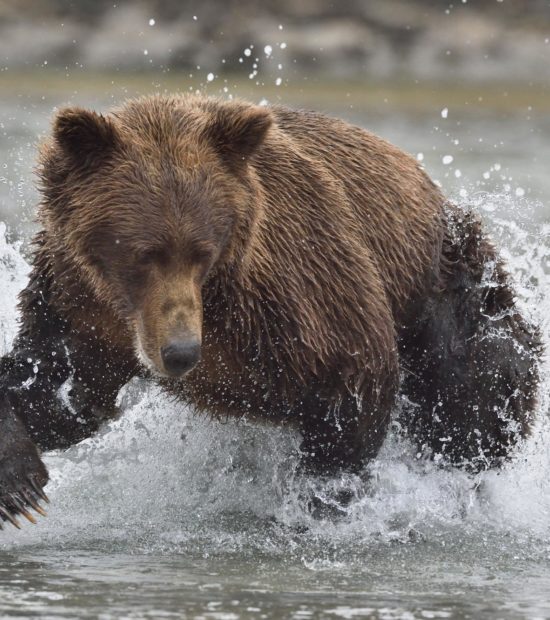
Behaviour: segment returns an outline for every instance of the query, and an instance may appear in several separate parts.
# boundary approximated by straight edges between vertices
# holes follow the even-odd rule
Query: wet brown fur
[[[405,388],[418,407],[406,420],[418,443],[437,452],[448,435],[453,447],[445,452],[455,463],[481,455],[489,464],[528,431],[536,392],[536,363],[540,347],[536,330],[522,320],[495,251],[482,234],[476,219],[450,206],[413,157],[366,131],[320,114],[196,96],[156,96],[130,101],[104,117],[75,107],[58,112],[51,137],[41,148],[39,169],[43,196],[32,277],[21,298],[22,328],[8,367],[18,369],[8,383],[25,374],[23,356],[61,339],[70,352],[77,384],[73,402],[85,423],[81,429],[60,412],[57,421],[37,403],[30,413],[17,411],[32,438],[45,448],[68,445],[92,432],[113,410],[117,390],[143,368],[136,355],[136,338],[150,367],[163,371],[158,349],[174,334],[202,338],[202,361],[183,381],[159,379],[164,387],[199,409],[218,416],[244,416],[296,423],[302,432],[305,468],[330,473],[342,467],[356,470],[376,454],[384,437],[403,371]],[[68,376],[66,367],[53,371],[49,362],[44,364],[42,390],[52,390]],[[503,394],[490,393],[490,381],[477,366],[480,360],[502,371],[505,379],[494,383]],[[511,343],[499,349],[491,335],[478,350],[468,343],[475,334],[485,337],[496,329]],[[513,430],[495,414],[494,404],[503,405],[516,425]],[[443,422],[435,420],[434,409],[441,401]],[[488,441],[476,440],[479,428]],[[495,266],[485,282],[489,262]],[[488,320],[503,311],[504,319]]]

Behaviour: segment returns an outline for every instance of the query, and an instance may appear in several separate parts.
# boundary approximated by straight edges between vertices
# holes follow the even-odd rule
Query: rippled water
[[[164,397],[153,385],[137,382],[126,387],[120,397],[125,415],[95,437],[65,452],[46,455],[52,478],[48,491],[52,501],[47,518],[19,532],[9,528],[0,533],[0,613],[1,617],[92,618],[322,618],[550,618],[550,430],[547,418],[549,382],[544,368],[539,421],[532,436],[504,469],[473,476],[415,460],[414,449],[393,432],[373,466],[370,486],[351,476],[333,483],[351,489],[355,495],[345,519],[337,522],[312,520],[300,499],[301,482],[294,479],[299,437],[287,429],[259,428],[243,422],[222,424],[197,417]],[[549,327],[550,214],[543,201],[550,193],[547,171],[550,130],[543,119],[522,117],[506,123],[487,118],[464,117],[455,123],[451,111],[447,124],[438,116],[390,118],[378,115],[356,119],[415,153],[422,153],[428,169],[456,199],[474,204],[499,242],[515,276],[526,313],[539,319],[547,336]],[[0,137],[0,176],[2,216],[12,227],[8,242],[0,229],[0,346],[6,351],[16,329],[15,297],[26,280],[25,239],[32,225],[19,226],[35,197],[29,170],[35,133],[44,128],[49,108],[45,105],[28,112],[19,106],[0,108],[5,135]],[[447,166],[441,159],[448,153],[455,159]]]

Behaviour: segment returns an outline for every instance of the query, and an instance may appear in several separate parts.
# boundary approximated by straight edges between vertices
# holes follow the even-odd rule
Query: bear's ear
[[[208,139],[214,143],[217,148],[223,155],[236,163],[244,161],[260,146],[273,122],[272,114],[268,108],[242,103],[231,102],[218,107],[213,116],[212,120],[207,129]]]
[[[94,160],[102,157],[112,150],[117,140],[116,130],[111,121],[99,114],[80,108],[72,107],[59,110],[53,124],[53,135],[55,141],[63,151],[80,163],[89,163]]]

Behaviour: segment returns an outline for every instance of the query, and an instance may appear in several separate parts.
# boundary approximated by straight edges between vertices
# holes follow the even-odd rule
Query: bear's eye
[[[154,249],[150,249],[141,252],[136,255],[134,259],[135,263],[140,266],[146,266],[150,264],[155,262],[162,263],[165,257],[164,253],[162,251]]]
[[[214,253],[213,249],[209,247],[205,246],[195,246],[189,252],[192,262],[204,264],[208,264],[212,261]]]
[[[104,257],[94,253],[89,256],[89,260],[90,264],[98,270],[100,274],[105,275],[108,270],[106,261]]]
[[[205,280],[215,261],[216,253],[211,247],[199,247],[194,247],[190,255],[191,260],[195,267],[197,280],[201,282]]]

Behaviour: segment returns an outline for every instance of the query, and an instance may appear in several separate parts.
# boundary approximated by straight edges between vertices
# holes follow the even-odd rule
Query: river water
[[[345,518],[335,522],[312,519],[301,501],[303,484],[312,484],[319,495],[328,490],[320,483],[295,480],[299,436],[287,429],[258,428],[245,422],[221,424],[195,415],[165,398],[156,387],[136,382],[126,387],[119,397],[125,414],[95,437],[65,452],[46,455],[51,474],[49,516],[19,531],[7,527],[0,535],[0,617],[5,618],[283,618],[370,618],[383,620],[433,618],[495,619],[550,618],[550,430],[547,418],[549,382],[544,368],[539,420],[532,436],[504,469],[474,476],[416,460],[414,449],[393,431],[372,466],[369,488],[352,476],[331,483],[355,494]],[[498,242],[515,277],[525,313],[541,322],[546,337],[549,329],[550,208],[550,122],[527,108],[496,114],[487,109],[471,110],[449,104],[448,109],[362,108],[333,102],[327,109],[367,127],[415,154],[456,201],[475,205]],[[0,99],[0,221],[0,348],[5,352],[17,328],[16,297],[29,271],[25,258],[36,194],[31,173],[36,136],[45,131],[56,98],[12,95]]]

